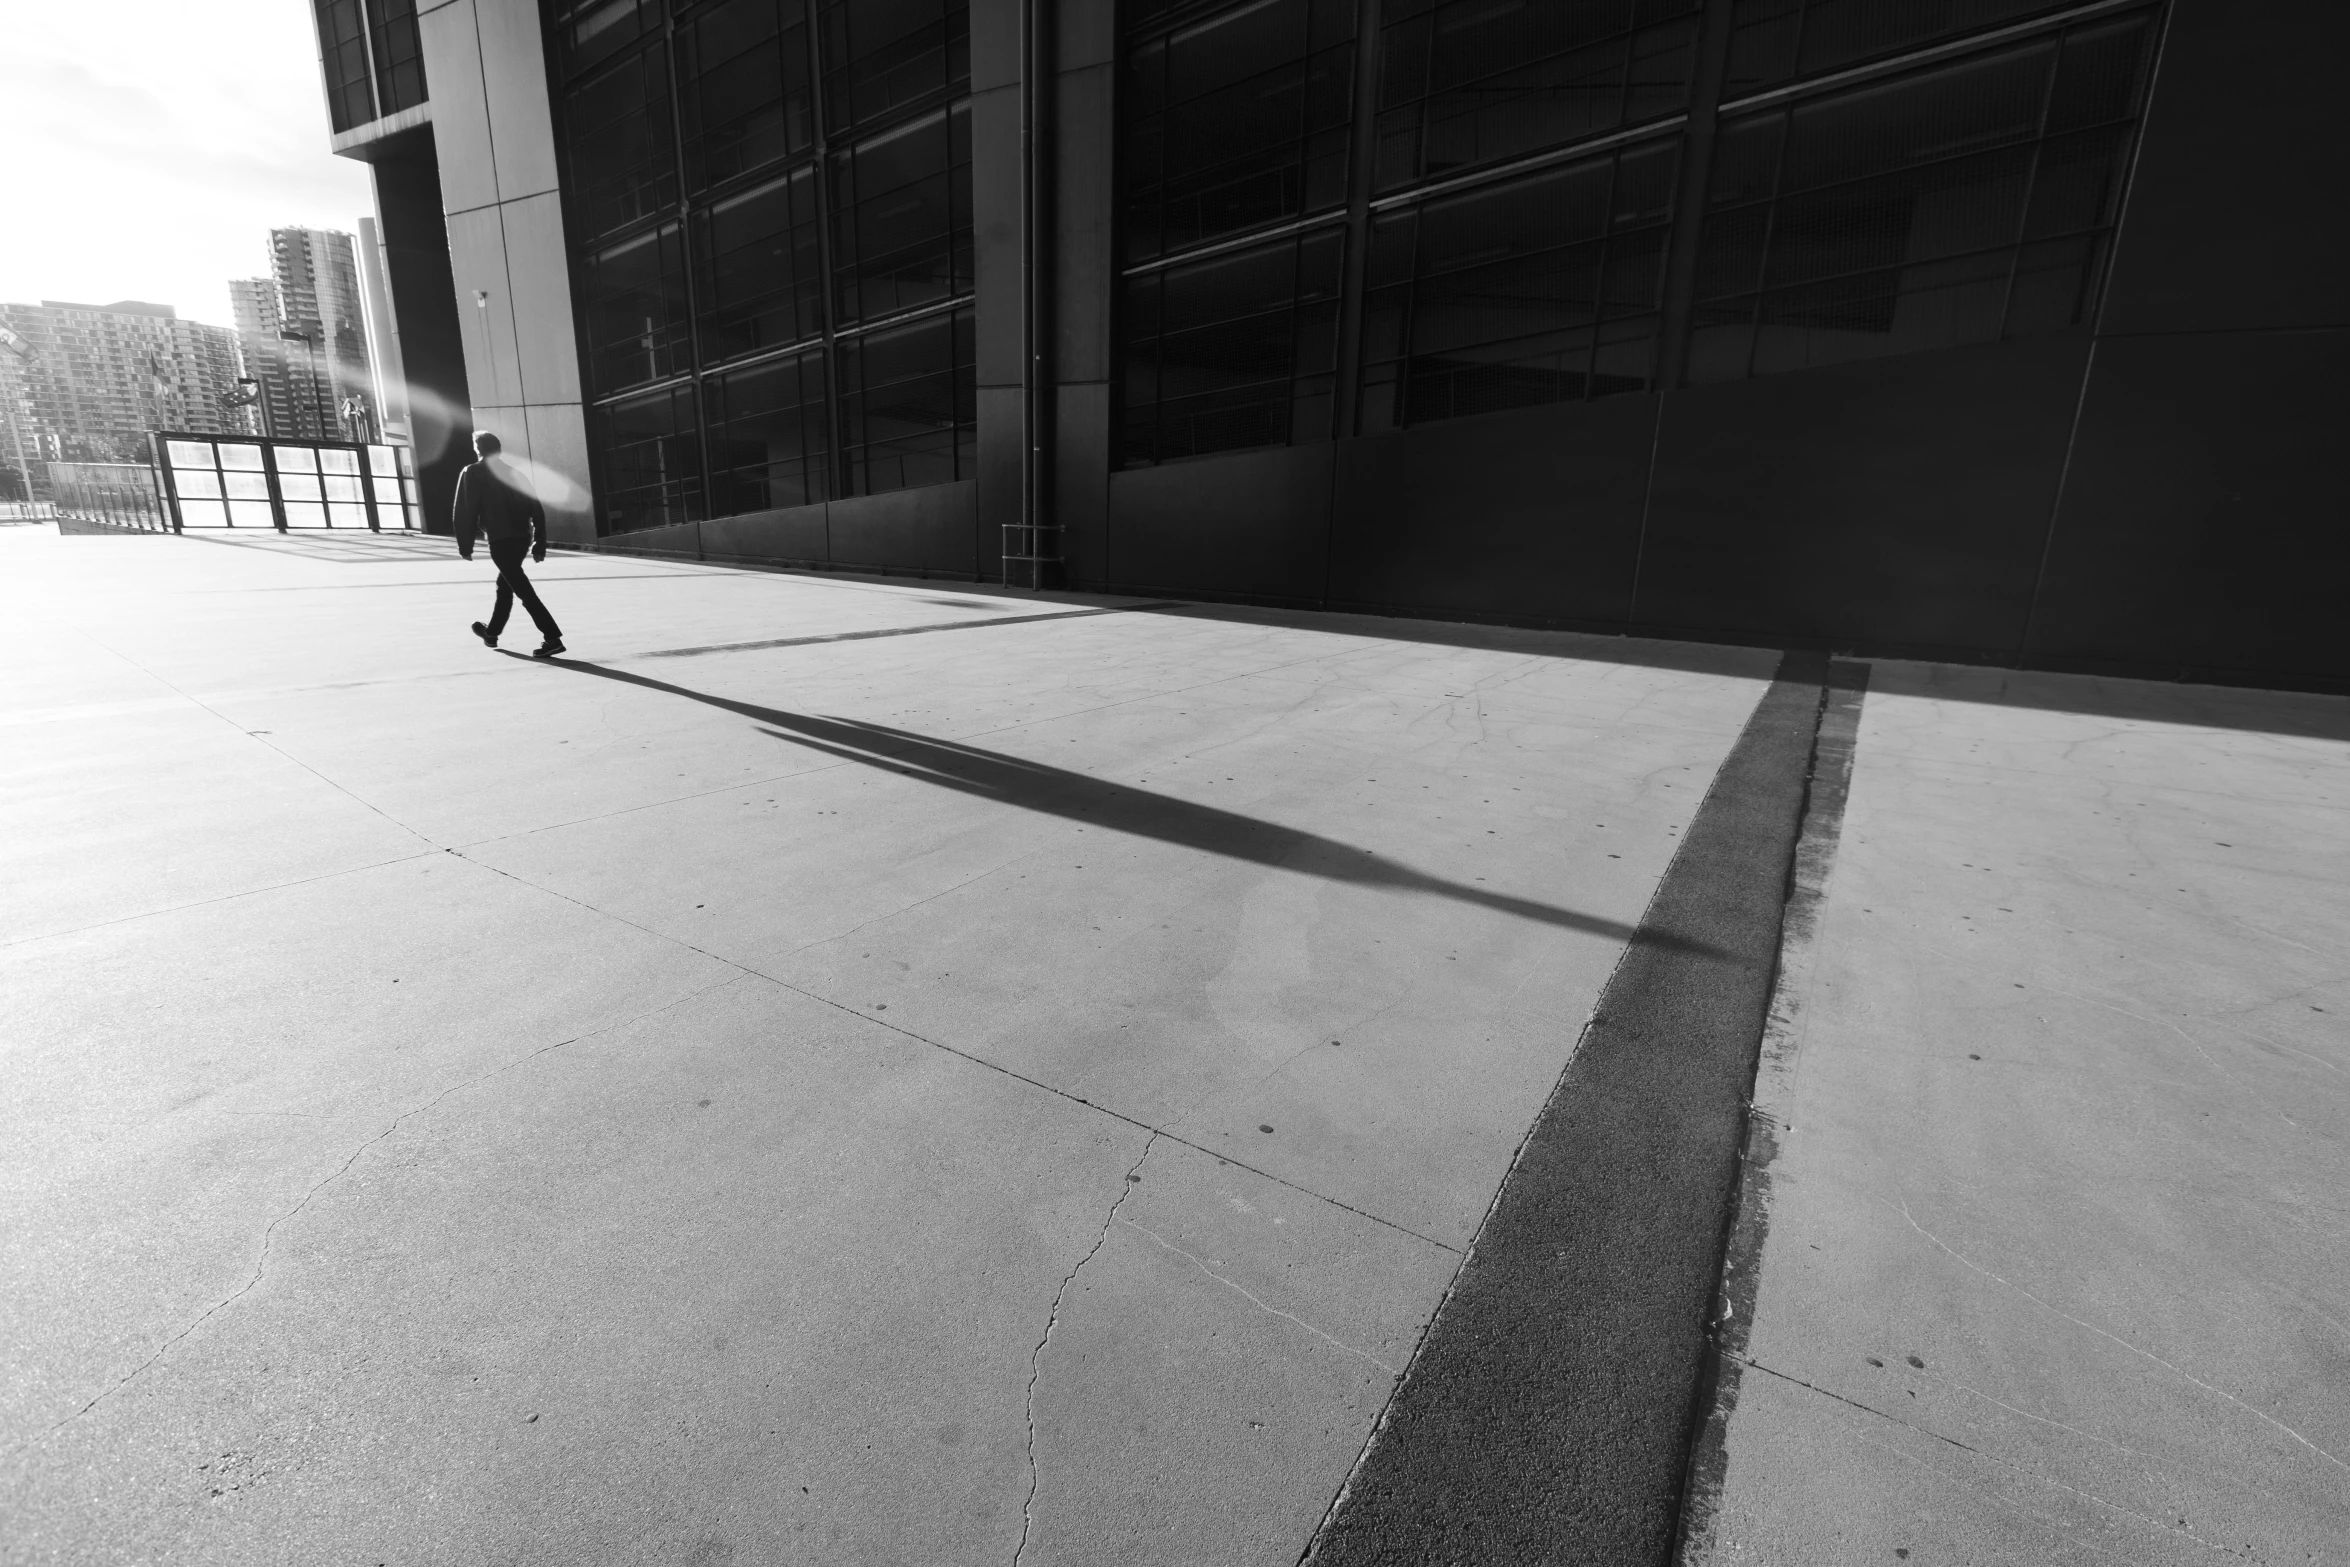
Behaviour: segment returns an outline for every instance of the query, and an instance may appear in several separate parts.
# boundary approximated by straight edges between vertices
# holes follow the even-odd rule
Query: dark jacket
[[[543,546],[546,536],[545,512],[526,478],[509,464],[493,458],[474,461],[460,472],[452,510],[454,528],[460,551],[469,555],[477,536],[484,536],[493,545],[516,541]]]

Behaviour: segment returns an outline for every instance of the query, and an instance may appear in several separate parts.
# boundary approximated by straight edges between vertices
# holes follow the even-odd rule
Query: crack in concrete
[[[367,1152],[399,1130],[407,1122],[434,1109],[447,1098],[580,1041],[623,1028],[739,981],[744,976],[740,972],[645,1011],[537,1048],[471,1078],[447,1086],[424,1103],[394,1117],[383,1129],[361,1143],[335,1170],[309,1187],[294,1205],[267,1224],[250,1278],[165,1340],[143,1362],[89,1399],[82,1407],[46,1429],[41,1439],[45,1440],[86,1415],[160,1362],[172,1349],[214,1317],[255,1289],[266,1275],[278,1229],[298,1217],[320,1193],[350,1171]]]
[[[1036,1454],[1035,1396],[1041,1373],[1041,1358],[1056,1328],[1067,1293],[1081,1271],[1102,1248],[1117,1221],[1119,1210],[1139,1183],[1140,1172],[1161,1134],[1152,1132],[1135,1164],[1130,1167],[1093,1243],[1063,1278],[1054,1297],[1043,1334],[1031,1354],[1031,1373],[1026,1386],[1024,1402],[1026,1430],[1025,1453],[1028,1483],[1022,1506],[1022,1527],[1012,1566],[1019,1567],[1033,1531],[1033,1511],[1040,1480]]]
[[[2350,1465],[2300,1432],[2241,1399],[2193,1376],[2174,1364],[2106,1330],[2060,1309],[1957,1252],[1918,1222],[1910,1212],[1906,1202],[1877,1199],[1895,1210],[1927,1241],[1966,1268],[2005,1287],[2047,1311],[2165,1369],[2191,1385],[2240,1408],[2336,1466],[2350,1471]]]
[[[1348,1344],[1299,1317],[1271,1305],[1235,1281],[1217,1272],[1203,1259],[1170,1241],[1155,1230],[1129,1219],[1118,1218],[1113,1214],[1115,1220],[1148,1236],[1161,1247],[1186,1259],[1208,1277],[1243,1296],[1262,1311],[1293,1323],[1345,1353],[1365,1359],[1392,1377],[1400,1376],[1400,1371],[1367,1351]]]

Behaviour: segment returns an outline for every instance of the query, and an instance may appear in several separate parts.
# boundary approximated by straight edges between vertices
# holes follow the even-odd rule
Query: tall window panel
[[[973,315],[966,309],[929,316],[911,324],[861,334],[842,340],[842,432],[851,494],[871,494],[948,482],[974,474],[976,419]]]
[[[556,15],[560,114],[581,326],[594,402],[589,413],[606,532],[783,507],[970,477],[976,398],[970,310],[973,279],[967,6],[954,0],[583,0]]]
[[[1343,235],[1331,228],[1273,244],[1161,269],[1129,281],[1123,459],[1131,465],[1330,437]]]
[[[1209,240],[1339,206],[1345,199],[1355,0],[1251,0],[1221,7],[1147,5],[1130,21],[1121,93],[1125,235],[1129,261],[1145,261]]]
[[[566,98],[564,123],[571,155],[569,188],[579,229],[588,234],[601,234],[673,207],[678,198],[679,181],[668,79],[668,50],[659,41],[624,58],[570,91]]]
[[[960,0],[819,0],[824,62],[824,91],[828,126],[835,132],[871,125],[940,99],[967,94],[969,87],[968,9]]]
[[[371,30],[378,99],[378,115],[389,115],[427,101],[426,87],[415,0],[371,0],[372,25]]]
[[[804,0],[728,0],[679,23],[677,67],[688,189],[696,191],[809,152],[815,139],[809,46]]]
[[[1376,221],[1366,271],[1361,429],[1371,431],[1521,407],[1645,390],[1654,383],[1663,263],[1679,143],[1669,139],[1394,212]]]
[[[1726,92],[1731,99],[1743,94],[2062,9],[2079,0],[1735,0]]]
[[[1700,0],[1386,0],[1380,67],[1376,187],[1384,192],[1449,172],[1558,146],[1688,108]]]
[[[1725,119],[1720,133],[1702,240],[1688,375],[1696,383],[1974,343],[2085,330],[2092,318],[2142,95],[2154,24],[2151,12],[2091,23],[1990,53],[1773,110]]]
[[[754,365],[707,381],[710,515],[718,517],[806,504],[831,498],[826,377],[823,350]]]
[[[705,515],[695,394],[690,385],[645,392],[598,409],[602,451],[601,532],[619,532],[699,519]]]
[[[360,0],[317,0],[316,13],[332,129],[339,133],[377,118],[371,88],[365,29],[366,23]]]
[[[970,292],[973,277],[969,110],[965,106],[935,112],[853,145],[833,159],[836,308],[841,321],[854,323]]]
[[[684,248],[681,228],[673,223],[613,243],[581,259],[581,311],[589,359],[589,383],[596,392],[609,392],[678,374],[692,366]]]
[[[813,168],[804,168],[772,183],[696,211],[693,224],[702,359],[711,364],[816,338],[823,332],[822,288],[817,177]]]

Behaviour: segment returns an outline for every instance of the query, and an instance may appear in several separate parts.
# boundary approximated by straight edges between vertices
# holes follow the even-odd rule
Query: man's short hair
[[[496,434],[486,431],[477,431],[473,437],[473,443],[478,452],[485,456],[498,453],[502,448],[502,443]]]

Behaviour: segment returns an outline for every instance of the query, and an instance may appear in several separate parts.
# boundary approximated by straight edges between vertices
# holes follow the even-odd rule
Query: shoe
[[[498,646],[498,638],[488,630],[484,623],[476,622],[471,625],[472,632],[484,642],[485,646],[493,649]]]
[[[551,638],[540,647],[534,650],[531,656],[537,659],[548,659],[566,652],[565,644],[559,639]]]

